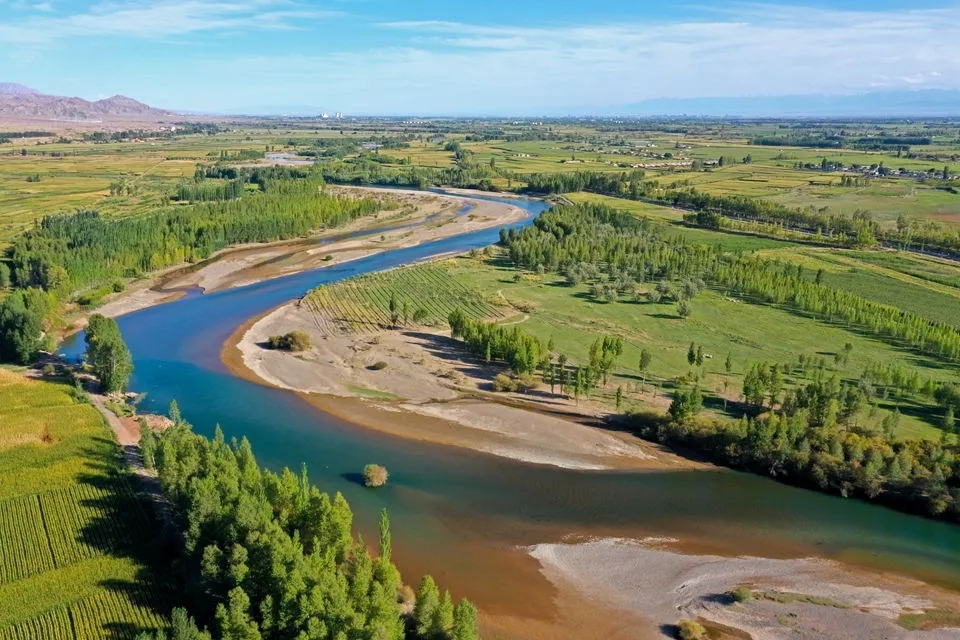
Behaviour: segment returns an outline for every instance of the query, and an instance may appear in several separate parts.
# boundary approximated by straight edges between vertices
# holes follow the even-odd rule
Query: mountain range
[[[153,120],[173,115],[171,112],[154,108],[131,98],[119,95],[96,101],[90,101],[77,97],[56,96],[45,94],[24,85],[12,83],[0,83],[0,119],[12,120],[86,122],[109,121],[130,121]]]
[[[603,109],[599,115],[614,116],[683,116],[773,118],[783,117],[870,118],[960,117],[960,90],[927,89],[926,90],[880,91],[841,95],[799,94],[795,95],[685,98],[658,98],[627,105],[619,105]]]

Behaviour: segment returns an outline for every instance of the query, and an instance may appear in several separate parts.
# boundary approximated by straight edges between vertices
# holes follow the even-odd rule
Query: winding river
[[[218,423],[228,437],[248,436],[262,464],[275,468],[307,465],[312,481],[327,491],[342,491],[353,505],[361,531],[375,532],[376,515],[384,506],[391,513],[398,561],[410,581],[425,570],[487,610],[534,616],[538,603],[533,597],[515,598],[523,585],[539,579],[534,563],[509,550],[519,545],[560,540],[566,534],[673,537],[704,551],[777,557],[818,556],[905,574],[960,590],[960,527],[902,514],[884,508],[785,486],[764,478],[724,470],[649,472],[584,472],[532,465],[465,450],[404,440],[353,425],[322,410],[293,393],[262,386],[231,375],[220,361],[221,348],[230,335],[248,319],[301,295],[317,285],[418,260],[442,253],[486,246],[497,240],[498,230],[490,229],[207,295],[192,293],[179,300],[120,317],[119,324],[136,361],[132,389],[148,394],[142,410],[164,412],[173,398],[199,433],[211,434]],[[356,484],[356,474],[368,462],[384,464],[391,472],[391,485],[381,490],[369,491]],[[534,215],[547,206],[541,201],[509,200]],[[79,341],[64,345],[66,355],[77,355]]]

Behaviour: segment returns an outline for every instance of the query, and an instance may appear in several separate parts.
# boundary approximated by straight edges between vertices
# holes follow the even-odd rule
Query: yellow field
[[[119,452],[97,409],[74,399],[64,384],[31,380],[8,370],[0,369],[0,476],[5,480],[0,485],[0,639],[45,638],[72,640],[113,637],[132,638],[136,633],[162,625],[168,606],[165,589],[148,568],[153,553],[151,541],[157,528],[150,507],[134,491],[135,484],[122,473]]]

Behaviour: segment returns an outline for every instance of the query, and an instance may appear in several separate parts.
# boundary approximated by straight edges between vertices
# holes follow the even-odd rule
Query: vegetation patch
[[[374,464],[369,464],[364,467],[363,472],[364,482],[365,486],[373,488],[377,487],[381,487],[387,484],[389,474],[386,468],[380,465]]]
[[[783,604],[802,603],[820,606],[844,609],[850,608],[850,606],[830,598],[819,596],[780,591],[768,591],[758,592],[754,594],[758,599],[766,600]]]
[[[268,338],[268,346],[272,349],[296,352],[300,352],[308,350],[312,347],[312,342],[309,335],[301,331],[291,331],[286,334],[280,335],[273,335]]]
[[[912,631],[919,631],[942,628],[951,628],[960,627],[960,613],[950,610],[942,608],[936,608],[920,613],[904,613],[898,617],[897,622],[902,628]]]

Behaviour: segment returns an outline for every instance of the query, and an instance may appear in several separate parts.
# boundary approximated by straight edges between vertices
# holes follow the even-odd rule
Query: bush
[[[701,624],[693,620],[684,620],[679,623],[678,628],[678,637],[682,640],[705,640],[708,636],[706,628]]]
[[[514,379],[515,390],[522,392],[526,392],[535,389],[538,385],[535,377],[528,373],[518,375]]]
[[[293,331],[285,335],[287,346],[286,348],[291,351],[302,351],[312,348],[312,343],[308,334],[300,331]]]
[[[373,464],[368,464],[363,468],[364,483],[366,487],[380,487],[386,485],[389,475],[387,469],[381,465]]]
[[[504,373],[501,373],[496,375],[493,381],[493,387],[496,392],[512,392],[517,390],[517,386],[515,382],[511,377]]]
[[[370,370],[377,371],[382,370],[388,367],[388,363],[384,361],[379,361],[366,367]]]
[[[745,587],[737,587],[729,593],[730,597],[736,602],[740,602],[740,603],[748,601],[752,598],[752,591]]]
[[[307,350],[312,347],[312,342],[308,334],[300,331],[292,331],[283,335],[273,335],[268,338],[268,342],[269,348],[274,349],[298,352]]]

